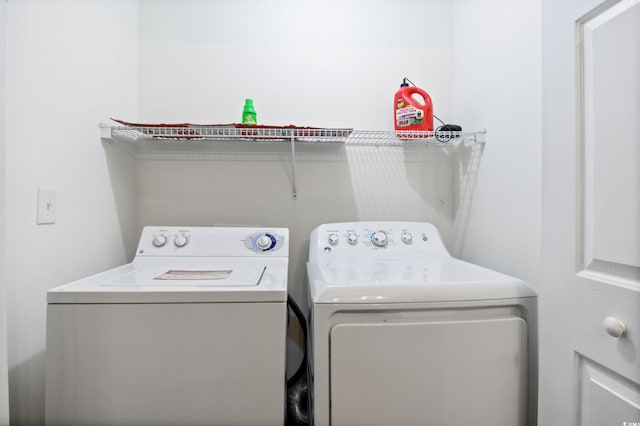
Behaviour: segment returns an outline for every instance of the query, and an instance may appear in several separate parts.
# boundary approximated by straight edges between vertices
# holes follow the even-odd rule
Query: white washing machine
[[[450,257],[434,225],[426,223],[387,222],[354,222],[321,225],[311,233],[308,267],[310,316],[309,323],[309,393],[313,423],[317,425],[348,426],[400,425],[456,426],[467,425],[500,426],[532,426],[536,425],[537,397],[537,299],[533,290],[523,281]]]
[[[47,296],[46,422],[51,425],[283,425],[285,408],[285,346],[287,313],[288,229],[195,227],[145,227],[132,263],[50,290]]]

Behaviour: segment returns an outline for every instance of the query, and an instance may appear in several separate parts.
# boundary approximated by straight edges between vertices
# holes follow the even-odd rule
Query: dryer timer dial
[[[385,247],[388,243],[388,235],[383,231],[377,231],[371,234],[371,240],[374,245],[378,247]]]

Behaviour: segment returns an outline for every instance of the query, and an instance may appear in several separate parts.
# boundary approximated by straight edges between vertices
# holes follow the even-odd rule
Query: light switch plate
[[[37,224],[54,224],[56,221],[56,193],[55,189],[38,188],[38,197],[37,220]]]

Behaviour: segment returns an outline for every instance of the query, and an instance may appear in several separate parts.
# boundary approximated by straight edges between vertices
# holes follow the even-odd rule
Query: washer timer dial
[[[247,248],[259,253],[268,252],[277,249],[278,241],[275,235],[268,232],[260,232],[248,236],[245,241],[245,245]]]
[[[255,241],[256,246],[260,249],[263,250],[268,250],[270,247],[271,249],[272,241],[268,234],[261,234]]]

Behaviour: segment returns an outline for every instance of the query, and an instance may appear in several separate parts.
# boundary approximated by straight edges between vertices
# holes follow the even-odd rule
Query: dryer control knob
[[[349,233],[347,236],[347,240],[349,244],[353,245],[357,244],[358,238],[358,236],[357,235],[353,233]]]
[[[371,236],[371,240],[374,245],[380,247],[385,247],[388,243],[388,238],[387,234],[383,231],[375,231]]]
[[[176,236],[174,240],[174,243],[176,247],[183,247],[188,243],[188,239],[187,237],[183,235],[178,235],[180,236]]]
[[[165,245],[167,241],[167,240],[166,236],[162,235],[157,235],[153,237],[152,244],[156,247],[161,247]]]
[[[403,233],[402,236],[402,241],[407,244],[413,243],[412,242],[412,234],[408,233]]]
[[[271,247],[272,241],[269,235],[265,234],[261,234],[256,240],[256,246],[261,249],[264,250],[268,249]]]
[[[328,240],[331,245],[335,245],[338,244],[339,238],[337,234],[333,233],[329,235]]]

